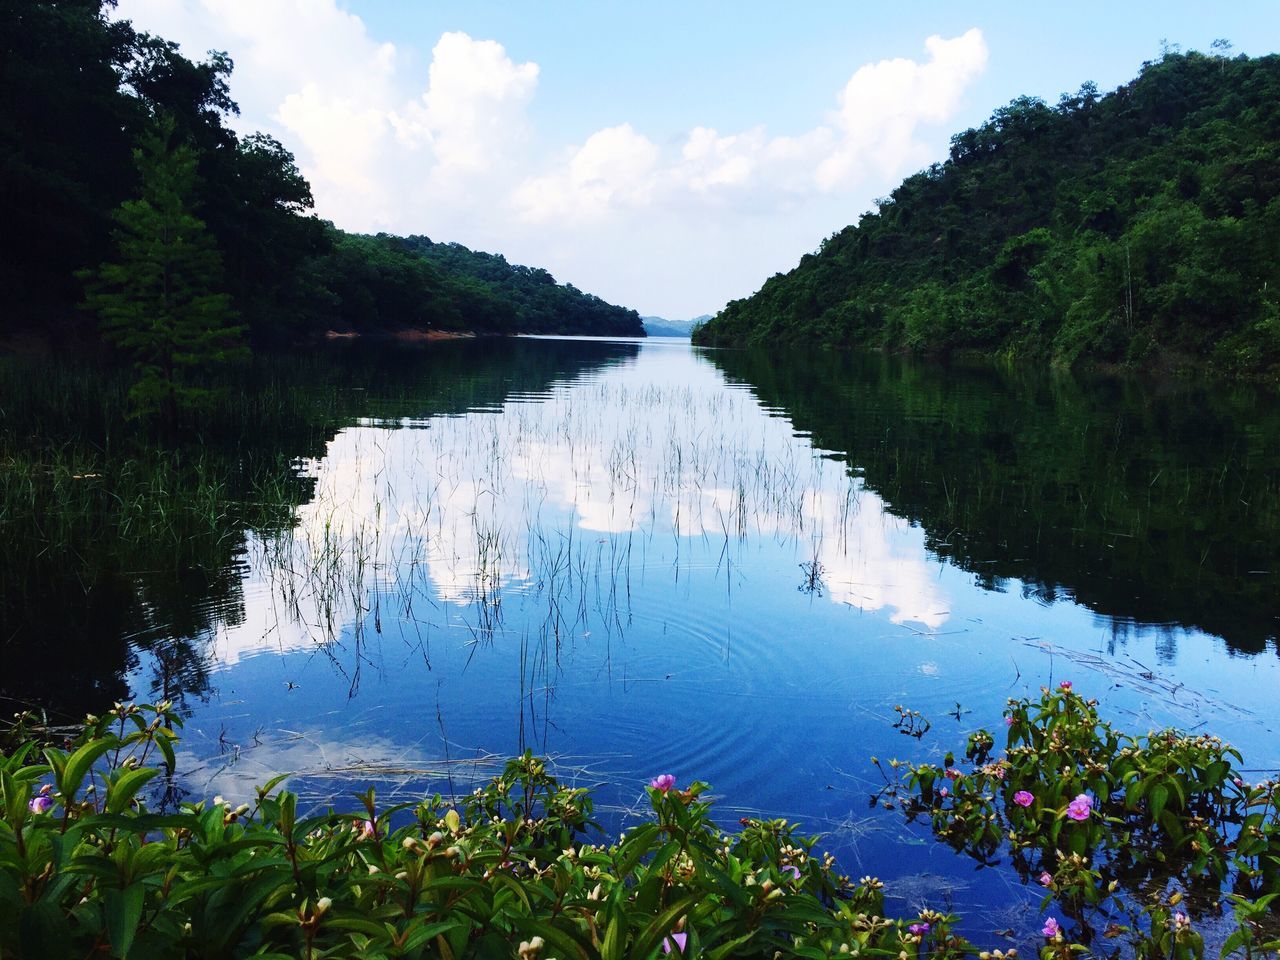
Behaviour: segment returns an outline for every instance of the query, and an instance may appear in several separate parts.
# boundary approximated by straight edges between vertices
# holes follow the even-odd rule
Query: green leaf
[[[107,813],[118,814],[128,809],[138,790],[157,775],[159,771],[152,768],[140,768],[126,771],[111,784],[108,790]]]
[[[89,741],[69,756],[58,777],[58,785],[65,805],[71,804],[85,777],[95,762],[104,754],[119,745],[118,739],[113,736]]]
[[[626,935],[626,925],[622,911],[616,902],[616,898],[611,898],[607,908],[608,916],[601,948],[601,954],[602,960],[623,960]]]
[[[651,823],[646,823],[632,830],[624,842],[620,851],[622,855],[617,862],[617,875],[621,877],[629,875],[650,847],[654,838],[659,832],[658,825]]]
[[[404,953],[409,953],[416,949],[430,939],[447,932],[460,925],[458,920],[441,921],[423,926],[414,930],[405,941],[402,949]]]
[[[673,930],[677,921],[691,911],[697,905],[698,897],[688,896],[671,905],[655,917],[635,940],[632,953],[636,956],[647,956],[653,951],[657,950],[661,943]]]
[[[1244,944],[1247,935],[1243,929],[1238,929],[1226,939],[1220,952],[1220,958],[1225,958],[1235,952],[1238,948]]]
[[[114,956],[125,959],[132,946],[141,917],[145,892],[143,886],[139,881],[121,890],[109,890],[105,898],[105,910],[108,934]]]
[[[681,845],[679,841],[672,840],[663,845],[658,851],[646,869],[646,878],[656,876],[675,855],[681,851]]]
[[[172,774],[176,768],[176,759],[172,739],[166,736],[162,732],[157,737],[155,742],[165,760],[169,773]]]
[[[1168,788],[1163,785],[1157,785],[1151,790],[1150,799],[1153,820],[1158,821],[1165,807],[1168,797]]]
[[[755,935],[755,931],[751,932],[720,945],[707,953],[708,960],[721,960],[735,953],[738,947],[750,940]]]
[[[56,903],[46,897],[23,910],[19,920],[19,939],[23,957],[67,957],[71,955],[71,934],[66,918]]]
[[[747,891],[713,863],[704,860],[699,862],[698,867],[707,873],[720,891],[740,909],[745,909],[750,903],[751,898]]]

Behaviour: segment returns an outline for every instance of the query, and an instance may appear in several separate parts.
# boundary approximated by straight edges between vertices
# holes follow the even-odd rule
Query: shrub
[[[411,957],[501,956],[583,958],[654,957],[664,953],[718,957],[827,956],[914,952],[959,957],[970,948],[950,931],[951,918],[933,912],[907,922],[884,919],[882,885],[869,878],[850,883],[785,821],[743,820],[739,832],[728,835],[713,823],[705,783],[678,789],[670,777],[657,777],[648,790],[654,818],[611,843],[599,842],[587,791],[560,784],[543,761],[527,754],[509,762],[502,774],[452,807],[440,797],[379,809],[372,789],[359,796],[360,812],[304,816],[280,777],[258,790],[253,803],[236,806],[220,799],[152,811],[143,790],[166,779],[147,762],[159,758],[171,773],[179,719],[165,704],[122,706],[90,722],[65,748],[38,748],[29,729],[15,730],[16,745],[0,760],[0,955]]]

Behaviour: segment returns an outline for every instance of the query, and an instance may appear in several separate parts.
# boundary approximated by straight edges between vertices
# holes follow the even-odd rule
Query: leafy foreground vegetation
[[[1215,55],[1167,53],[1130,83],[1102,97],[1090,82],[1052,106],[1034,97],[1019,97],[981,126],[953,136],[949,158],[909,178],[856,224],[834,234],[790,272],[772,277],[754,296],[733,302],[696,332],[695,343],[722,344],[788,340],[1039,356],[1064,364],[1085,360],[1135,364],[1187,357],[1235,373],[1264,375],[1280,373],[1280,84],[1280,56],[1228,58],[1226,44],[1215,44]]]
[[[671,775],[655,776],[648,789],[653,818],[613,842],[600,840],[587,790],[563,786],[532,754],[511,761],[502,774],[452,807],[440,797],[379,809],[372,789],[359,796],[359,812],[304,816],[280,777],[258,789],[252,803],[184,803],[174,812],[153,812],[143,795],[174,764],[179,718],[170,703],[118,706],[102,717],[90,717],[73,741],[41,750],[29,716],[19,717],[0,760],[0,950],[6,956],[402,956],[639,957],[914,956],[1003,958],[1017,951],[982,951],[953,932],[956,918],[927,910],[911,918],[885,919],[883,885],[870,877],[852,882],[787,822],[744,819],[734,834],[715,826],[702,782],[681,790]],[[953,764],[912,766],[899,784],[910,815],[928,814],[938,835],[989,860],[1006,842],[1021,870],[1034,871],[1062,912],[1043,919],[1042,960],[1062,960],[1087,951],[1094,935],[1085,913],[1120,899],[1139,907],[1133,926],[1111,923],[1099,953],[1191,960],[1204,955],[1204,940],[1182,908],[1188,887],[1235,878],[1236,928],[1221,948],[1251,956],[1280,946],[1262,933],[1270,895],[1248,899],[1273,884],[1280,831],[1272,782],[1248,787],[1232,773],[1233,751],[1212,738],[1163,733],[1134,740],[1098,721],[1094,706],[1064,686],[1035,702],[1013,702],[1006,718],[1008,751],[992,760],[995,738],[984,731],[971,736],[967,756],[974,768],[961,774]]]

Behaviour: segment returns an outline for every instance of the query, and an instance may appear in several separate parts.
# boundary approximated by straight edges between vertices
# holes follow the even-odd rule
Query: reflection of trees
[[[244,617],[242,582],[246,530],[265,533],[292,525],[294,505],[309,499],[315,481],[298,473],[301,459],[320,457],[336,431],[360,418],[417,419],[501,405],[514,395],[538,395],[553,385],[635,357],[638,347],[627,343],[490,339],[421,347],[350,345],[298,360],[259,360],[210,418],[192,450],[156,451],[141,434],[125,445],[94,432],[116,432],[118,423],[85,424],[64,411],[61,423],[32,398],[34,378],[45,377],[42,369],[0,384],[25,396],[0,398],[7,412],[27,406],[42,435],[0,434],[0,453],[38,463],[59,445],[81,444],[98,452],[104,486],[91,503],[93,522],[51,538],[48,512],[38,516],[0,516],[6,549],[0,552],[0,698],[42,705],[74,717],[129,695],[128,672],[144,667],[151,675],[135,693],[179,702],[208,695],[210,642],[220,625],[237,625]],[[114,475],[150,470],[181,487],[165,491],[164,508],[189,505],[177,515],[138,514],[109,483]],[[81,375],[67,379],[80,394],[65,410],[97,410],[110,382]],[[165,474],[160,465],[199,457],[200,470]]]
[[[1277,634],[1274,599],[1280,592],[1275,545],[1280,538],[1280,408],[1255,391],[1174,384],[1151,386],[1130,380],[1047,375],[1037,371],[917,364],[878,355],[805,354],[799,357],[751,351],[717,351],[707,355],[728,377],[749,385],[763,404],[782,411],[797,430],[811,433],[816,447],[838,451],[892,512],[924,526],[929,550],[973,574],[982,587],[1000,589],[1004,579],[1017,578],[1039,600],[1072,598],[1109,617],[1146,623],[1175,623],[1221,635],[1235,651],[1257,653]]]

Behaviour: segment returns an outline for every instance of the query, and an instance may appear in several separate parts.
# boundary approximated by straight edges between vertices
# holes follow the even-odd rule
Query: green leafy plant
[[[1223,948],[1227,952],[1259,941],[1244,921],[1256,922],[1272,897],[1280,855],[1279,787],[1272,780],[1249,786],[1235,771],[1241,755],[1217,737],[1162,730],[1135,737],[1119,731],[1098,716],[1097,701],[1083,698],[1066,681],[1055,690],[1044,688],[1038,700],[1011,700],[1005,715],[1004,751],[996,752],[996,736],[983,729],[970,735],[962,760],[948,752],[942,763],[890,764],[884,795],[894,794],[910,818],[926,817],[937,837],[989,866],[1008,856],[1020,875],[1045,887],[1044,907],[1057,901],[1085,944],[1104,931],[1108,938],[1129,933],[1136,956],[1199,958],[1205,945],[1186,917],[1186,904],[1211,912],[1226,890],[1233,890],[1241,930]]]
[[[586,789],[561,785],[543,760],[528,754],[510,761],[502,774],[453,805],[439,796],[380,809],[373,789],[357,794],[357,812],[305,814],[279,777],[258,789],[251,803],[174,803],[167,791],[179,721],[170,704],[118,705],[60,747],[40,747],[30,736],[0,756],[0,956],[172,956],[433,957],[496,956],[601,958],[676,956],[740,957],[881,955],[959,958],[973,949],[952,931],[952,917],[932,912],[907,920],[885,919],[882,884],[870,877],[852,883],[786,821],[745,819],[732,835],[715,825],[703,782],[678,790],[672,776],[655,777],[648,791],[653,817],[612,842],[599,835]]]

